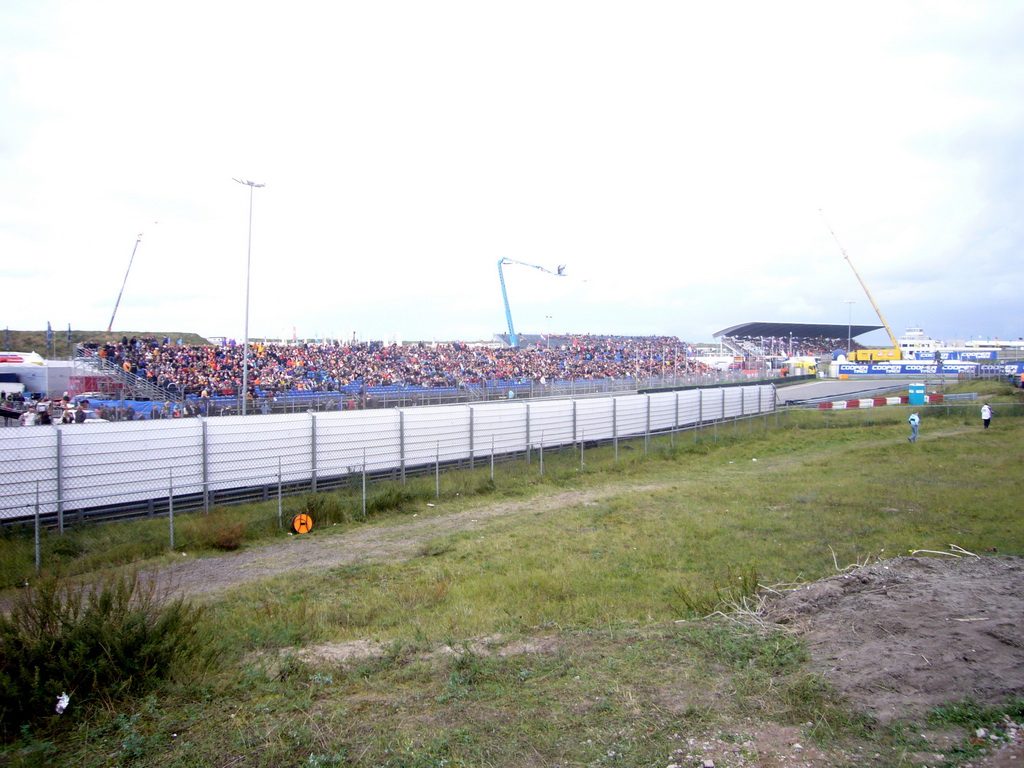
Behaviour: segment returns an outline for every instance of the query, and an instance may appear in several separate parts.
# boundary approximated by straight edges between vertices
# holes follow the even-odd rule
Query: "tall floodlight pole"
[[[857,303],[853,300],[843,300],[848,306],[848,332],[847,355],[848,361],[850,356],[852,343],[852,304]]]
[[[252,227],[253,195],[254,188],[263,188],[265,184],[234,178],[236,182],[250,187],[250,194],[247,261],[246,280],[245,315],[244,324],[243,367],[241,414],[246,415],[247,411],[248,357],[249,327],[249,307],[250,285],[251,257]]]

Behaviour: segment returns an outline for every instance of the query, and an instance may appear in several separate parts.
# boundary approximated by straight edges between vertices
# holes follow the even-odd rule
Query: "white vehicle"
[[[115,397],[104,392],[93,391],[89,392],[85,392],[75,396],[73,399],[76,403],[82,400],[105,400],[116,399]]]
[[[86,416],[84,423],[86,424],[93,423],[108,423],[109,420],[100,417],[97,411],[89,410],[85,410]]]

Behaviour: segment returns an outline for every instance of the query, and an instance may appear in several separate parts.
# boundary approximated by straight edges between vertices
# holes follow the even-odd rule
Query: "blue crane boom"
[[[527,263],[506,258],[501,258],[497,264],[509,334],[510,347],[516,348],[519,346],[517,337],[515,333],[507,293],[503,272],[503,265],[508,264],[517,264],[533,268],[559,277],[564,276],[565,265],[559,265],[555,272],[540,266]]]
[[[120,301],[123,295],[123,293],[138,246],[143,236],[141,233],[137,237],[129,262],[121,289],[117,298],[108,327],[108,332],[111,332],[113,324]]]

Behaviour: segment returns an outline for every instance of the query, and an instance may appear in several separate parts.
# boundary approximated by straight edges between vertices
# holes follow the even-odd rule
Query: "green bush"
[[[229,551],[238,549],[245,537],[247,527],[245,521],[235,519],[227,514],[212,514],[207,516],[197,517],[193,520],[189,531],[194,542],[193,546]]]
[[[326,493],[313,493],[303,496],[300,502],[301,511],[312,518],[315,526],[322,526],[335,523],[349,523],[353,519],[350,511],[343,506],[341,498],[335,491]]]
[[[0,615],[0,735],[5,740],[17,735],[20,727],[54,715],[57,697],[66,692],[72,701],[64,717],[72,717],[75,709],[101,697],[106,700],[143,690],[170,673],[176,663],[199,653],[206,645],[198,629],[202,611],[180,599],[160,601],[153,586],[144,584],[136,575],[121,575],[93,585],[79,585],[51,578],[20,594],[8,615]]]
[[[417,496],[405,488],[397,486],[385,486],[368,502],[367,507],[368,511],[378,513],[401,509],[415,501]]]

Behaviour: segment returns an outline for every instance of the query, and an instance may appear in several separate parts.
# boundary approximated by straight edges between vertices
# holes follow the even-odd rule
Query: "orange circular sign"
[[[292,527],[295,532],[301,534],[309,532],[313,526],[312,518],[308,514],[300,513],[293,518]]]

